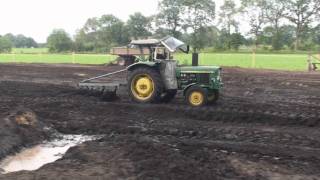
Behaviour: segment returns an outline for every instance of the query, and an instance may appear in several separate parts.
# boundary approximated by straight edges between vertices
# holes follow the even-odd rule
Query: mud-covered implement
[[[93,94],[100,95],[104,97],[106,99],[112,100],[116,98],[116,93],[118,89],[119,89],[121,85],[125,85],[127,83],[125,82],[105,82],[97,81],[97,80],[121,73],[127,71],[127,69],[123,69],[118,71],[101,75],[88,79],[86,79],[80,82],[78,85],[81,90],[83,90],[91,92]]]
[[[221,68],[214,66],[195,66],[187,67],[179,66],[176,60],[173,60],[172,52],[173,53],[179,50],[186,53],[189,53],[189,47],[179,40],[172,37],[167,37],[160,40],[153,39],[132,41],[127,47],[123,47],[113,48],[111,51],[112,54],[122,57],[126,62],[127,67],[122,70],[87,79],[79,83],[80,88],[92,91],[112,99],[116,96],[116,92],[122,85],[127,87],[128,94],[133,101],[140,103],[149,103],[170,102],[176,95],[179,90],[183,91],[186,101],[192,106],[198,107],[213,103],[217,101],[219,97],[220,90],[222,86],[221,74]],[[108,82],[100,81],[100,79],[112,76],[123,72],[127,72],[126,82]]]

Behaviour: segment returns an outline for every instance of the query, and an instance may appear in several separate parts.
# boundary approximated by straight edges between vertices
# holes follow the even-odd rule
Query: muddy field
[[[0,179],[9,180],[41,180],[50,179],[54,180],[121,179],[238,179],[308,180],[320,179],[320,74],[314,73],[268,71],[233,68],[224,68],[223,77],[225,86],[221,100],[214,106],[196,109],[188,107],[181,96],[170,104],[142,105],[129,102],[125,93],[121,93],[121,99],[114,102],[107,102],[98,97],[85,94],[76,89],[76,83],[87,77],[120,69],[116,66],[27,65],[1,64],[0,69],[0,118],[1,122],[0,159],[24,147],[33,145],[50,138],[50,130],[66,134],[106,135],[102,139],[85,143],[70,149],[63,159],[47,165],[36,171],[30,172],[26,171],[4,175],[0,175]],[[114,77],[120,81],[124,76]],[[19,121],[21,114],[26,117]]]

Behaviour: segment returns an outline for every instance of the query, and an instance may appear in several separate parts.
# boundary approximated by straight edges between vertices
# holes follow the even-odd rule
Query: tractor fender
[[[197,83],[193,83],[188,85],[183,89],[183,94],[185,97],[186,93],[190,87],[197,85]]]
[[[138,62],[140,63],[136,63],[131,65],[127,67],[127,71],[132,71],[137,68],[144,67],[152,68],[156,68],[158,67],[158,63],[152,62]]]

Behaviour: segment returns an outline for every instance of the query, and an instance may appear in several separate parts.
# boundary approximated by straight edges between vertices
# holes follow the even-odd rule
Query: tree
[[[37,48],[38,47],[38,43],[32,38],[31,37],[27,37],[25,47],[30,48]]]
[[[6,53],[11,52],[12,48],[12,44],[9,38],[5,37],[1,37],[0,35],[0,53]]]
[[[152,35],[151,31],[150,33],[151,25],[151,19],[142,15],[142,14],[138,12],[131,15],[127,23],[127,26],[129,31],[130,37],[135,38],[133,39],[146,38]]]
[[[120,19],[112,15],[103,15],[99,20],[99,25],[98,38],[99,45],[100,45],[103,51],[108,51],[111,47],[126,44],[129,40],[129,31],[128,29]]]
[[[47,45],[49,49],[49,52],[59,53],[62,52],[70,51],[72,47],[72,41],[68,34],[62,29],[55,29],[57,30],[53,30],[53,31],[49,36],[47,39]]]
[[[206,39],[203,35],[207,31],[207,27],[212,23],[215,17],[215,3],[211,0],[182,0],[182,3],[184,11],[183,14],[185,15],[184,24],[184,28],[188,31],[189,29],[191,33],[190,42],[193,48],[193,51],[196,52],[201,49],[204,48]]]
[[[221,50],[227,50],[231,49],[230,36],[230,35],[226,29],[221,29],[223,30],[219,31],[217,42],[218,43],[215,43],[214,47],[216,48],[214,49]]]
[[[238,49],[240,47],[232,47],[232,41],[236,40],[232,38],[238,37],[235,35],[238,35],[238,26],[239,24],[236,19],[236,15],[240,12],[240,9],[236,7],[236,3],[232,0],[224,0],[224,4],[220,7],[219,20],[219,24],[222,24],[222,28],[221,35],[224,36],[220,38],[223,39],[224,39],[223,45],[223,49],[228,49],[230,50],[232,48]],[[235,34],[232,34],[232,27],[235,33],[236,32]]]
[[[9,33],[4,36],[5,37],[7,37],[11,42],[14,47],[19,48],[29,48],[34,47],[32,48],[38,47],[38,45],[36,41],[32,38],[31,37],[27,37],[23,35],[20,34],[16,36],[10,33]]]
[[[238,51],[240,47],[240,46],[244,44],[245,38],[239,33],[233,33],[232,35],[231,33],[230,44],[231,48]]]
[[[254,37],[254,50],[258,49],[257,48],[259,38],[262,34],[263,25],[266,23],[266,6],[267,8],[266,1],[264,0],[242,0],[242,7],[245,13],[250,17],[249,20],[250,28],[251,26],[250,32]]]
[[[159,2],[158,6],[159,12],[156,17],[156,25],[161,27],[157,29],[161,29],[159,31],[163,32],[167,31],[167,33],[177,38],[181,37],[181,31],[180,33],[183,23],[183,17],[182,17],[184,9],[183,5],[181,0],[163,0]]]
[[[3,36],[4,37],[6,38],[13,44],[11,45],[15,47],[15,42],[16,36],[10,33],[8,33]]]
[[[76,32],[74,45],[75,51],[80,52],[89,52],[94,51],[97,43],[96,42],[95,38],[91,38],[93,37],[85,33],[84,29],[81,29]]]
[[[280,27],[280,32],[281,36],[280,40],[282,43],[284,45],[292,49],[295,47],[292,46],[294,42],[295,32],[295,27],[291,25],[284,25]]]
[[[312,33],[312,37],[313,41],[316,45],[320,46],[320,25],[316,26],[314,29],[313,27]]]
[[[86,22],[83,28],[83,32],[84,31],[87,33],[99,31],[98,30],[100,26],[100,23],[98,18],[94,17],[95,18],[89,18]],[[111,16],[113,15],[108,15]]]
[[[158,27],[155,31],[153,35],[151,35],[155,38],[160,39],[165,37],[169,35],[176,37],[178,36],[173,35],[171,30],[170,32],[170,30],[166,28]],[[181,38],[182,38],[182,34],[181,32],[177,32],[179,33],[178,37]]]
[[[129,37],[128,30],[123,21],[122,21],[118,18],[112,15],[103,15],[99,20],[99,24],[100,34],[103,39],[108,43],[118,45],[122,45],[128,42]]]
[[[118,18],[114,16],[109,14],[110,15],[104,15],[99,18],[92,18],[88,19],[86,23],[82,29],[78,31],[75,37],[75,49],[78,51],[86,51],[107,52],[112,46],[126,45],[129,41],[129,36],[128,29],[122,21]]]
[[[210,26],[209,28],[208,26],[206,32],[205,37],[206,41],[205,45],[208,47],[216,47],[220,44],[219,41],[219,33],[220,33],[219,29],[215,26]]]
[[[286,7],[284,3],[284,0],[267,0],[266,3],[266,17],[269,22],[272,26],[274,30],[272,34],[273,34],[272,39],[272,46],[274,50],[280,50],[282,47],[281,40],[280,23],[282,19],[284,16]]]
[[[235,16],[239,13],[239,8],[237,8],[235,2],[232,0],[224,0],[224,4],[220,7],[219,20],[219,24],[222,24],[224,29],[226,29],[229,35],[231,34],[231,28],[234,28],[234,31],[237,32],[238,32],[238,27],[239,23],[237,21]]]
[[[291,22],[296,26],[295,35],[296,39],[295,40],[295,50],[298,50],[301,42],[301,38],[302,36],[306,31],[314,20],[319,16],[320,10],[320,1],[318,0],[286,0],[285,3],[286,9],[285,14],[284,16]]]
[[[270,45],[271,47],[272,43],[272,42],[275,30],[273,26],[267,26],[263,28],[262,35],[260,37],[259,42],[265,45]]]

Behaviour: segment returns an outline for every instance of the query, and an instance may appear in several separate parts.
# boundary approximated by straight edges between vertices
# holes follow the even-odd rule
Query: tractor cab
[[[154,61],[158,62],[164,60],[173,60],[173,56],[172,54],[179,50],[185,53],[189,53],[189,46],[187,46],[181,41],[173,37],[167,37],[160,40],[155,39],[139,40],[133,40],[128,46],[128,48],[132,50],[135,49],[141,52],[140,54],[132,53],[131,54],[129,49],[128,52],[127,56],[128,55],[138,56],[138,59],[142,59],[150,61]],[[147,58],[142,58],[139,56],[145,56],[147,54],[150,56],[146,59]],[[113,54],[117,54],[113,48],[112,53]]]

